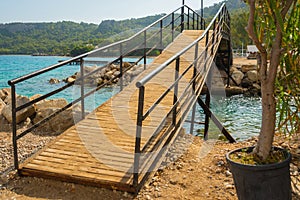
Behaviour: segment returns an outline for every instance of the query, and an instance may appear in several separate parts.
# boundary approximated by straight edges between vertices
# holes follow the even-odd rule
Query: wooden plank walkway
[[[20,170],[23,175],[57,179],[59,180],[73,182],[134,192],[133,183],[133,168],[135,141],[138,98],[138,90],[133,82],[121,92],[113,97],[98,108],[77,124],[69,129],[59,136],[50,144],[20,166]],[[165,49],[160,56],[156,58],[153,62],[136,80],[138,80],[150,72],[189,44],[201,35],[203,31],[197,31],[185,31],[176,38],[174,42]],[[161,94],[165,90],[171,85],[174,75],[175,70],[174,64],[164,70],[154,78],[146,85],[145,100],[145,110],[148,109]],[[143,124],[142,141],[142,147],[152,135],[161,121],[163,117],[172,105],[173,97],[171,93],[161,103],[158,111],[154,111]],[[190,50],[181,58],[180,73],[194,60],[194,51]],[[185,76],[186,84],[191,77],[192,71]],[[179,89],[180,94],[183,90],[183,83]]]

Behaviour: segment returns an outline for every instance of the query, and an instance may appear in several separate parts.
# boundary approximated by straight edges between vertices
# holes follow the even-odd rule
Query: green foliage
[[[210,18],[214,16],[218,11],[221,6],[225,1],[226,5],[226,6],[231,13],[235,11],[235,10],[246,9],[248,5],[241,0],[225,0],[219,3],[216,3],[213,5],[209,7],[204,8],[204,18]],[[198,12],[200,13],[199,10]]]
[[[282,132],[287,133],[292,133],[300,130],[300,87],[299,89],[300,81],[300,47],[299,49],[300,41],[299,31],[300,23],[300,3],[295,4],[290,13],[289,19],[284,26],[285,31],[284,33],[282,46],[285,51],[281,60],[280,70],[277,79],[276,83],[278,103],[277,104],[277,108],[279,111],[278,129]]]
[[[231,30],[232,46],[234,49],[239,48],[243,47],[241,46],[247,47],[245,46],[252,43],[252,42],[248,35],[248,34],[245,29],[246,25],[247,27],[247,22],[249,15],[249,11],[246,9],[240,9],[233,11],[231,14]]]
[[[83,45],[79,46],[75,46],[72,50],[71,49],[70,56],[74,57],[82,54],[93,50],[95,48],[91,45]]]
[[[134,29],[134,30],[144,28],[164,15],[165,14],[150,16],[137,19],[131,19],[119,21],[109,20],[103,21],[100,25],[83,23],[78,23],[66,21],[54,23],[18,23],[0,24],[0,54],[32,54],[41,53],[51,55],[69,55],[71,51],[80,46],[83,47],[87,45],[91,45],[96,46],[100,44],[102,45],[114,42],[129,36],[136,32],[128,31]],[[110,36],[118,34],[118,36],[113,38]],[[108,41],[104,42],[107,38],[110,38]]]

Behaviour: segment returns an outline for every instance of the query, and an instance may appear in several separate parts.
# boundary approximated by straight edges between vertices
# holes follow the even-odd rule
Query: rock
[[[240,87],[234,86],[230,86],[232,87],[225,88],[226,96],[231,96],[240,94],[244,94],[245,91],[246,90]]]
[[[232,75],[231,75],[233,79],[234,79],[238,86],[240,85],[242,80],[244,76],[244,73],[240,71],[233,71]],[[230,84],[230,85],[234,85],[233,81],[231,79]]]
[[[120,75],[120,71],[115,71],[113,74],[115,77]]]
[[[35,133],[43,134],[56,135],[63,132],[64,131],[74,124],[74,120],[73,113],[76,113],[77,113],[74,108],[74,112],[73,112],[72,108],[70,108],[56,116],[49,121],[39,127],[35,130]],[[66,106],[68,103],[65,99],[61,98],[62,99],[44,100],[35,104],[36,111],[36,115],[34,119],[33,118],[33,123],[35,124],[49,116],[53,113]]]
[[[65,107],[68,103],[65,98],[60,98],[58,99],[54,99],[46,100],[46,99],[39,102],[34,105],[36,110],[38,110],[50,108],[61,108]]]
[[[3,115],[0,115],[0,131],[6,132],[11,131],[11,126],[8,121],[7,121]]]
[[[67,82],[65,83],[70,83],[75,81],[77,80],[71,77],[69,77],[63,81]]]
[[[241,83],[241,86],[244,88],[248,88],[252,86],[253,84],[253,83],[249,78],[245,77],[244,77]]]
[[[95,67],[85,66],[83,72],[84,70],[84,73],[85,75],[97,69],[97,67]]]
[[[52,135],[56,135],[61,133],[73,125],[74,125],[74,121],[72,109],[67,109],[67,110],[59,114],[34,130],[35,133],[45,135],[43,134]],[[58,108],[45,108],[47,109],[42,109],[37,111],[36,116],[33,120],[34,124],[42,120],[58,110],[60,109]]]
[[[30,117],[35,114],[35,110],[34,106],[30,106],[21,110],[16,113],[16,122],[17,124],[23,121],[28,117]],[[12,111],[11,104],[7,104],[2,110],[2,115],[6,118],[9,123],[12,123]],[[24,96],[17,96],[16,103],[16,105],[17,107],[29,102],[30,101],[29,98],[28,98]]]
[[[2,110],[6,105],[2,99],[0,97],[0,115]]]
[[[56,84],[60,82],[61,81],[55,78],[51,78],[49,81],[50,84]]]
[[[241,66],[241,70],[243,73],[247,73],[249,71],[253,70],[257,71],[257,66],[255,65],[243,65]]]
[[[131,66],[131,64],[127,62],[123,62],[123,63],[122,67],[125,68],[127,68]]]
[[[5,88],[1,90],[0,91],[0,99],[4,101],[5,100],[8,95],[9,97],[11,93],[11,89],[9,88]]]
[[[259,78],[258,76],[258,72],[255,70],[251,70],[249,71],[244,75],[253,83],[258,82]]]
[[[36,94],[34,95],[29,98],[30,100],[31,101],[38,98],[42,96],[41,94]]]

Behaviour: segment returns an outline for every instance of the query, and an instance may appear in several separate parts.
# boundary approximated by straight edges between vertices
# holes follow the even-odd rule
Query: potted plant
[[[287,73],[287,67],[292,63],[284,63],[283,55],[291,53],[289,48],[286,44],[284,38],[289,37],[298,37],[299,31],[294,32],[295,36],[286,34],[291,27],[297,30],[297,26],[292,26],[291,21],[296,17],[292,14],[299,11],[299,1],[295,0],[276,1],[276,0],[261,1],[253,0],[247,0],[249,7],[249,15],[248,24],[246,28],[249,36],[257,47],[260,52],[258,62],[260,69],[261,90],[262,102],[262,123],[260,132],[257,143],[254,147],[247,147],[229,152],[226,157],[232,172],[237,192],[239,199],[291,199],[291,189],[289,167],[291,156],[288,151],[273,146],[273,142],[276,126],[276,82],[279,70],[280,69]],[[288,109],[288,106],[284,107],[277,106],[277,108]],[[296,54],[299,55],[299,49],[296,49]]]

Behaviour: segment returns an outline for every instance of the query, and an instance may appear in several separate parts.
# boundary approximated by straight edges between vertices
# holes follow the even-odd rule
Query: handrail
[[[193,42],[176,54],[166,61],[142,79],[136,83],[136,85],[139,89],[142,85],[143,86],[156,75],[163,70],[171,63],[175,60],[181,55],[182,55],[186,52],[201,40],[202,40],[213,25],[214,22],[217,18],[226,5],[224,2],[215,16],[205,30],[200,37],[199,37]]]
[[[202,34],[196,39],[180,51],[150,72],[140,80],[136,82],[136,87],[139,89],[137,120],[134,163],[134,186],[140,185],[147,175],[147,171],[151,171],[159,157],[174,138],[185,120],[192,106],[195,113],[195,105],[203,87],[205,80],[209,79],[209,74],[211,66],[217,52],[216,48],[221,41],[221,39],[230,34],[230,16],[224,2],[212,20]],[[175,64],[170,67],[174,70],[175,77],[171,80],[172,82],[165,90],[160,93],[158,97],[154,99],[154,103],[147,103],[147,110],[144,106],[145,102],[145,95],[147,91],[147,83],[158,74],[171,65],[171,64]],[[151,114],[168,95],[170,95],[169,101],[173,100],[173,104],[168,107],[167,113],[162,115],[159,123],[149,139],[141,147],[141,138],[143,134],[143,122],[151,116]],[[194,51],[194,59],[189,66],[184,66],[184,69],[180,68],[180,58],[189,50]],[[179,93],[179,86],[181,81],[189,71],[193,70],[193,77],[188,80],[186,84],[182,86]],[[230,142],[235,141],[226,130],[223,128],[222,132]],[[199,53],[199,44],[201,40],[205,40],[205,46],[203,51]],[[158,151],[146,158],[143,155],[156,150]],[[150,159],[153,162],[150,167],[146,166]],[[218,120],[214,117],[213,122],[218,124]],[[212,113],[207,112],[206,116],[213,116]],[[141,179],[139,176],[145,173]],[[162,144],[163,148],[158,149]],[[193,127],[193,121],[190,127]],[[195,46],[195,50],[191,49]]]

